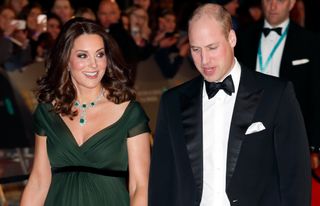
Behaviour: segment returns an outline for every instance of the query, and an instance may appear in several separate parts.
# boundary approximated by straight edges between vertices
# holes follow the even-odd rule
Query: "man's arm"
[[[275,130],[275,143],[276,158],[278,169],[282,206],[310,206],[311,188],[311,172],[307,137],[303,119],[298,102],[297,102],[292,84],[288,83],[286,88],[284,89],[281,100],[280,100],[275,122],[276,125]]]
[[[149,196],[148,200],[149,202],[148,206],[159,206],[166,205],[166,203],[170,202],[170,188],[168,188],[172,179],[173,174],[171,174],[172,167],[174,169],[173,158],[174,160],[170,140],[170,136],[168,128],[168,121],[164,101],[162,96],[160,103],[160,108],[158,114],[156,129],[152,151],[151,163],[149,181]]]

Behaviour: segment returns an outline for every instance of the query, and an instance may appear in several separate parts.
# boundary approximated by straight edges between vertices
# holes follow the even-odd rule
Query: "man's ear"
[[[234,47],[235,47],[237,40],[236,34],[234,30],[232,28],[229,33],[228,39],[231,46]]]

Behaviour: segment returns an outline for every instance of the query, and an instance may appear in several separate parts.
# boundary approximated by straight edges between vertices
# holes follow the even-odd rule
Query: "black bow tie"
[[[271,31],[275,31],[277,34],[281,36],[282,30],[282,28],[281,27],[278,27],[274,28],[263,28],[263,32],[265,37],[267,37]]]
[[[235,91],[233,81],[231,75],[229,75],[221,82],[216,82],[218,83],[205,81],[206,91],[209,99],[210,99],[215,96],[217,92],[221,89],[223,89],[226,94],[230,95]]]

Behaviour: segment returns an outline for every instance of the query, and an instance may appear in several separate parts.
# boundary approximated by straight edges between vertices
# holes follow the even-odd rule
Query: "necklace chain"
[[[80,118],[79,122],[80,126],[84,126],[87,122],[86,115],[88,109],[96,106],[97,102],[100,100],[103,95],[103,90],[102,88],[99,94],[96,99],[88,104],[86,103],[82,103],[82,104],[77,100],[75,101],[74,105],[77,109],[78,107],[80,111]]]

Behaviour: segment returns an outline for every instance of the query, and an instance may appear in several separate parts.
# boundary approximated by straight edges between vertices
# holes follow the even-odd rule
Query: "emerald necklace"
[[[102,89],[99,94],[94,101],[90,102],[89,104],[85,103],[82,103],[82,104],[77,100],[75,101],[74,106],[79,109],[80,113],[80,118],[79,122],[80,126],[84,126],[87,122],[86,115],[88,109],[96,106],[97,102],[100,100],[103,95],[103,89]]]

